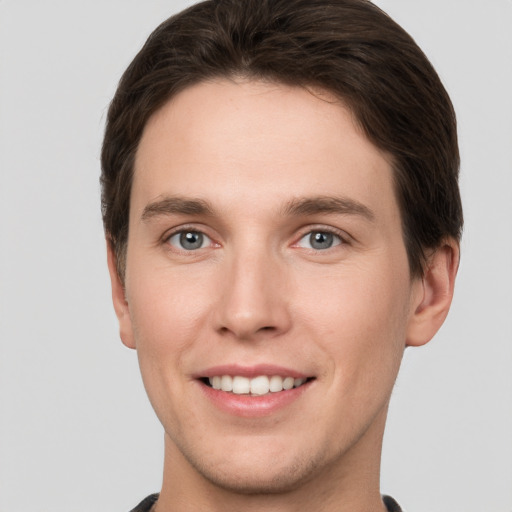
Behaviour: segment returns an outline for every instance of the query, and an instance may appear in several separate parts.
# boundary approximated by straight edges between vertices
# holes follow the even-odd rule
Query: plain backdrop
[[[99,205],[99,155],[106,110],[120,75],[155,26],[190,2],[175,0],[45,0],[0,0],[0,512],[126,512],[147,494],[159,490],[161,482],[163,437],[161,428],[148,403],[139,377],[136,355],[120,343],[111,302]],[[379,0],[379,4],[410,32],[432,61],[452,97],[458,115],[462,166],[461,184],[466,221],[459,278],[451,315],[434,341],[422,349],[408,349],[392,400],[383,456],[382,491],[394,495],[409,512],[512,512],[512,2],[508,0]]]

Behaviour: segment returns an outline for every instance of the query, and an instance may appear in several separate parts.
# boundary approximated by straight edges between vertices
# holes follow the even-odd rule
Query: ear
[[[440,328],[448,314],[453,296],[455,279],[457,273],[459,261],[459,245],[454,239],[448,239],[429,256],[426,269],[420,284],[418,296],[415,302],[413,313],[408,326],[406,342],[407,346],[421,346],[430,341]]]
[[[120,336],[123,344],[129,348],[135,349],[136,347],[134,339],[129,308],[128,303],[126,299],[124,286],[119,275],[117,270],[116,257],[112,244],[107,236],[107,258],[108,266],[111,282],[113,306],[119,322],[120,332]]]

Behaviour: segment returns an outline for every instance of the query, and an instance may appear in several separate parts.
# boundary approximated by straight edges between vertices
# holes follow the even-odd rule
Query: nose
[[[286,269],[276,256],[263,251],[256,253],[252,251],[242,251],[246,254],[233,254],[226,265],[221,287],[221,295],[218,299],[216,313],[216,325],[218,332],[225,336],[232,336],[239,340],[252,341],[274,337],[287,332],[291,325]]]

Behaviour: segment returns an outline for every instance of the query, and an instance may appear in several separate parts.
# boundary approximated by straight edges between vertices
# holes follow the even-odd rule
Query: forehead
[[[265,82],[219,80],[199,84],[185,90],[173,98],[151,117],[146,126],[136,156],[134,181],[132,189],[132,208],[140,212],[147,203],[161,196],[177,194],[235,206],[240,202],[256,208],[263,208],[262,195],[269,206],[272,199],[277,205],[291,198],[311,194],[319,196],[342,195],[363,203],[371,203],[372,208],[396,211],[392,182],[390,158],[371,143],[357,126],[349,109],[341,102],[326,92]]]

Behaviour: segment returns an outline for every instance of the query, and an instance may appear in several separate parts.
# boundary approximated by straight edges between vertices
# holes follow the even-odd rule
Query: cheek
[[[186,274],[155,269],[150,273],[142,273],[130,283],[128,300],[130,305],[130,313],[138,350],[155,354],[161,354],[166,352],[178,354],[186,348],[187,340],[194,339],[194,333],[204,321],[208,303],[213,295],[204,279],[191,273]]]
[[[180,280],[163,273],[157,273],[157,278],[153,275],[140,275],[129,284],[129,295],[130,313],[142,378],[150,401],[161,422],[173,431],[180,431],[179,419],[185,415],[194,416],[192,409],[178,415],[186,381],[178,377],[184,362],[192,349],[193,341],[198,338],[198,327],[201,323],[200,305],[201,299],[197,291],[197,285],[183,286]]]
[[[314,279],[304,287],[311,291],[304,289],[299,293],[301,308],[295,315],[301,320],[304,329],[311,329],[315,325],[316,333],[310,332],[328,355],[334,371],[342,369],[344,379],[359,379],[364,372],[376,375],[382,372],[384,378],[397,372],[403,352],[408,318],[409,276],[394,273],[392,269],[386,269],[367,271],[353,268],[323,280]],[[324,287],[319,286],[323,281]]]

